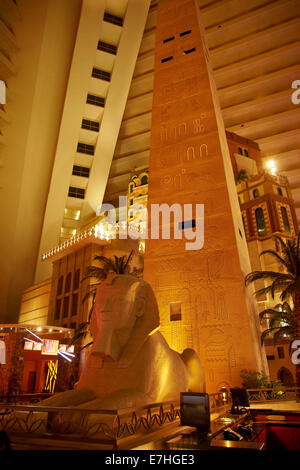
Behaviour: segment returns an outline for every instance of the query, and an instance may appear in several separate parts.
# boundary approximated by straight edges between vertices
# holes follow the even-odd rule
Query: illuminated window
[[[288,217],[287,210],[284,206],[281,206],[281,212],[283,224],[285,232],[289,234],[291,233],[291,231]]]
[[[257,230],[259,236],[262,237],[266,235],[266,227],[264,215],[263,210],[260,206],[259,208],[255,209],[255,216],[256,220]]]
[[[76,210],[65,208],[64,213],[65,218],[76,220],[79,220],[80,216],[80,210]]]

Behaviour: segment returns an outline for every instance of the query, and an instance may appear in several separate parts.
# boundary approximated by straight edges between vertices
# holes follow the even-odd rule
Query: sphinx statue
[[[61,393],[43,401],[44,406],[65,406],[96,409],[117,409],[143,406],[147,404],[179,399],[180,391],[205,392],[205,381],[204,372],[195,350],[187,349],[180,354],[170,348],[159,330],[159,312],[155,296],[151,287],[147,282],[130,275],[117,275],[110,272],[107,279],[98,287],[90,324],[90,332],[93,338],[93,342],[78,383],[75,389]]]

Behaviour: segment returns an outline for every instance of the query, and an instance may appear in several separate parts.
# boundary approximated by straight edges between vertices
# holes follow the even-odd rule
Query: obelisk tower
[[[190,220],[173,221],[171,229],[171,239],[151,239],[151,229],[146,244],[144,277],[153,286],[160,310],[161,329],[170,346],[181,352],[185,347],[193,347],[198,353],[205,369],[208,391],[212,392],[224,384],[235,385],[240,384],[240,370],[244,368],[256,369],[263,368],[256,322],[244,289],[243,276],[251,270],[223,123],[210,70],[209,58],[202,29],[199,9],[195,0],[161,0],[158,5],[150,156],[148,210],[150,216],[152,204],[190,204],[204,204],[204,243],[202,249],[187,251],[185,235],[181,240],[172,238],[172,228],[175,223],[177,229],[195,226],[195,213]]]

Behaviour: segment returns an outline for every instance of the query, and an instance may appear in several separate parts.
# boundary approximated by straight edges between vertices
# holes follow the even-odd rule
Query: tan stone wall
[[[42,326],[47,325],[48,317],[48,313],[50,297],[51,287],[51,279],[32,286],[24,291],[22,295],[19,316],[18,323],[24,323],[37,325]]]

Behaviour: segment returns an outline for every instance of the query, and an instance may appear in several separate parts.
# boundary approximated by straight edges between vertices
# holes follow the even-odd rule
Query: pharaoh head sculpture
[[[94,341],[91,352],[92,355],[96,355],[107,361],[121,361],[130,362],[141,347],[150,333],[159,326],[159,315],[157,303],[154,294],[150,285],[145,281],[129,275],[117,275],[113,273],[109,273],[107,279],[98,287],[90,325],[90,331]]]

